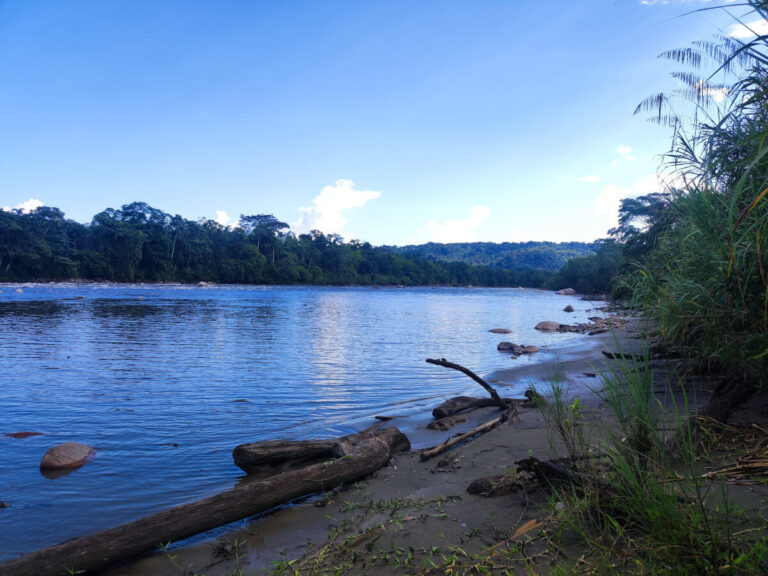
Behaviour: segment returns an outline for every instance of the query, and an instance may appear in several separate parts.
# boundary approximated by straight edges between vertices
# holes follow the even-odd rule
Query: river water
[[[509,356],[495,351],[499,340],[547,347],[547,351],[516,362],[543,362],[578,334],[542,334],[532,329],[540,319],[571,323],[586,321],[593,304],[574,298],[528,289],[274,287],[81,284],[0,285],[0,500],[10,505],[0,510],[0,562],[41,547],[112,526],[231,487],[243,474],[232,462],[231,451],[237,444],[265,439],[338,436],[372,424],[374,416],[430,410],[445,397],[479,390],[465,375],[424,363],[426,357],[445,357],[483,374],[512,365]],[[67,475],[50,479],[39,472],[39,462],[47,448],[65,441],[83,442],[98,449],[94,460]],[[2,434],[33,430],[44,434],[16,440]],[[488,332],[494,326],[513,330],[504,337]],[[519,390],[503,390],[509,396],[521,393],[526,383],[521,381]],[[577,310],[572,315],[561,311],[569,303]]]

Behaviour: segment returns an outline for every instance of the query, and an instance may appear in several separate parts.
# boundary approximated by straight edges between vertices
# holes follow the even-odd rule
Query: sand
[[[128,576],[196,574],[211,576],[231,574],[240,567],[242,574],[264,574],[280,563],[304,562],[302,573],[311,572],[307,566],[320,561],[321,573],[333,573],[339,565],[354,566],[352,573],[397,574],[419,572],[452,560],[471,564],[471,556],[492,545],[506,564],[522,568],[527,561],[544,570],[553,559],[545,528],[553,506],[546,494],[518,492],[490,498],[468,495],[467,488],[473,480],[513,471],[516,462],[532,455],[544,459],[561,457],[564,451],[549,435],[538,409],[520,408],[518,418],[426,462],[419,461],[419,449],[442,443],[448,438],[498,416],[498,409],[489,408],[473,411],[466,422],[444,433],[425,429],[432,416],[428,412],[386,422],[407,432],[414,450],[393,457],[389,464],[364,481],[326,497],[313,497],[184,542],[163,553],[153,554],[107,572],[111,576]],[[624,351],[639,351],[642,347],[642,326],[636,318],[622,332],[578,337],[569,347],[561,349],[542,364],[519,364],[486,376],[504,397],[506,386],[532,383],[545,394],[547,381],[557,373],[571,396],[580,398],[588,437],[599,437],[609,413],[594,391],[600,386],[600,378],[585,374],[611,369],[601,350],[616,350],[616,337]],[[486,394],[478,385],[477,397]]]

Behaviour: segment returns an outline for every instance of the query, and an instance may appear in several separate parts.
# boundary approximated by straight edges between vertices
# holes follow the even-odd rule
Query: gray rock
[[[501,341],[497,346],[497,350],[502,352],[506,352],[513,351],[516,347],[517,349],[517,345],[511,342],[505,341]]]
[[[543,321],[538,323],[535,327],[535,329],[540,331],[547,332],[552,332],[560,330],[560,324],[556,322],[552,321]]]
[[[557,291],[556,294],[561,295],[572,295],[576,294],[576,291],[572,288],[566,288]]]
[[[95,449],[87,445],[75,442],[65,442],[49,449],[42,458],[40,465],[40,470],[56,470],[78,468],[87,462],[95,453]]]
[[[569,303],[563,310],[563,311],[568,312],[574,312],[574,308]]]
[[[507,334],[511,333],[511,329],[499,328],[495,328],[490,330],[491,333],[503,334]]]

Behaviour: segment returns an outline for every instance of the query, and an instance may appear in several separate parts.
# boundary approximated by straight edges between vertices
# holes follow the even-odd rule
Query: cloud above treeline
[[[31,198],[26,201],[20,203],[15,206],[14,209],[19,210],[25,214],[29,213],[40,207],[45,204],[40,200],[35,198]],[[2,211],[9,212],[12,208],[8,206],[3,206]]]
[[[381,197],[381,192],[370,190],[357,190],[353,181],[349,179],[339,179],[332,185],[326,185],[314,199],[312,206],[299,208],[300,214],[299,219],[291,225],[291,229],[298,234],[306,233],[312,230],[318,230],[326,234],[344,234],[344,227],[347,222],[346,218],[343,214],[347,209],[363,207],[367,202]]]
[[[426,231],[429,235],[431,241],[442,243],[461,242],[467,242],[476,241],[476,236],[475,232],[481,225],[486,220],[490,217],[491,211],[487,206],[476,206],[470,209],[466,217],[447,220],[441,223],[434,221],[429,221],[426,225]]]

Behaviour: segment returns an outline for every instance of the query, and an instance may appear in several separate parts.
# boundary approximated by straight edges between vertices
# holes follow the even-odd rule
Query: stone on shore
[[[535,329],[540,331],[547,332],[554,332],[560,330],[560,324],[556,322],[552,321],[543,321],[538,323],[535,327]]]
[[[556,294],[561,295],[572,295],[576,294],[576,291],[572,288],[566,288],[557,291]]]
[[[40,470],[56,470],[77,468],[85,464],[95,453],[95,449],[87,445],[75,442],[65,442],[49,449],[42,458],[40,465]]]

